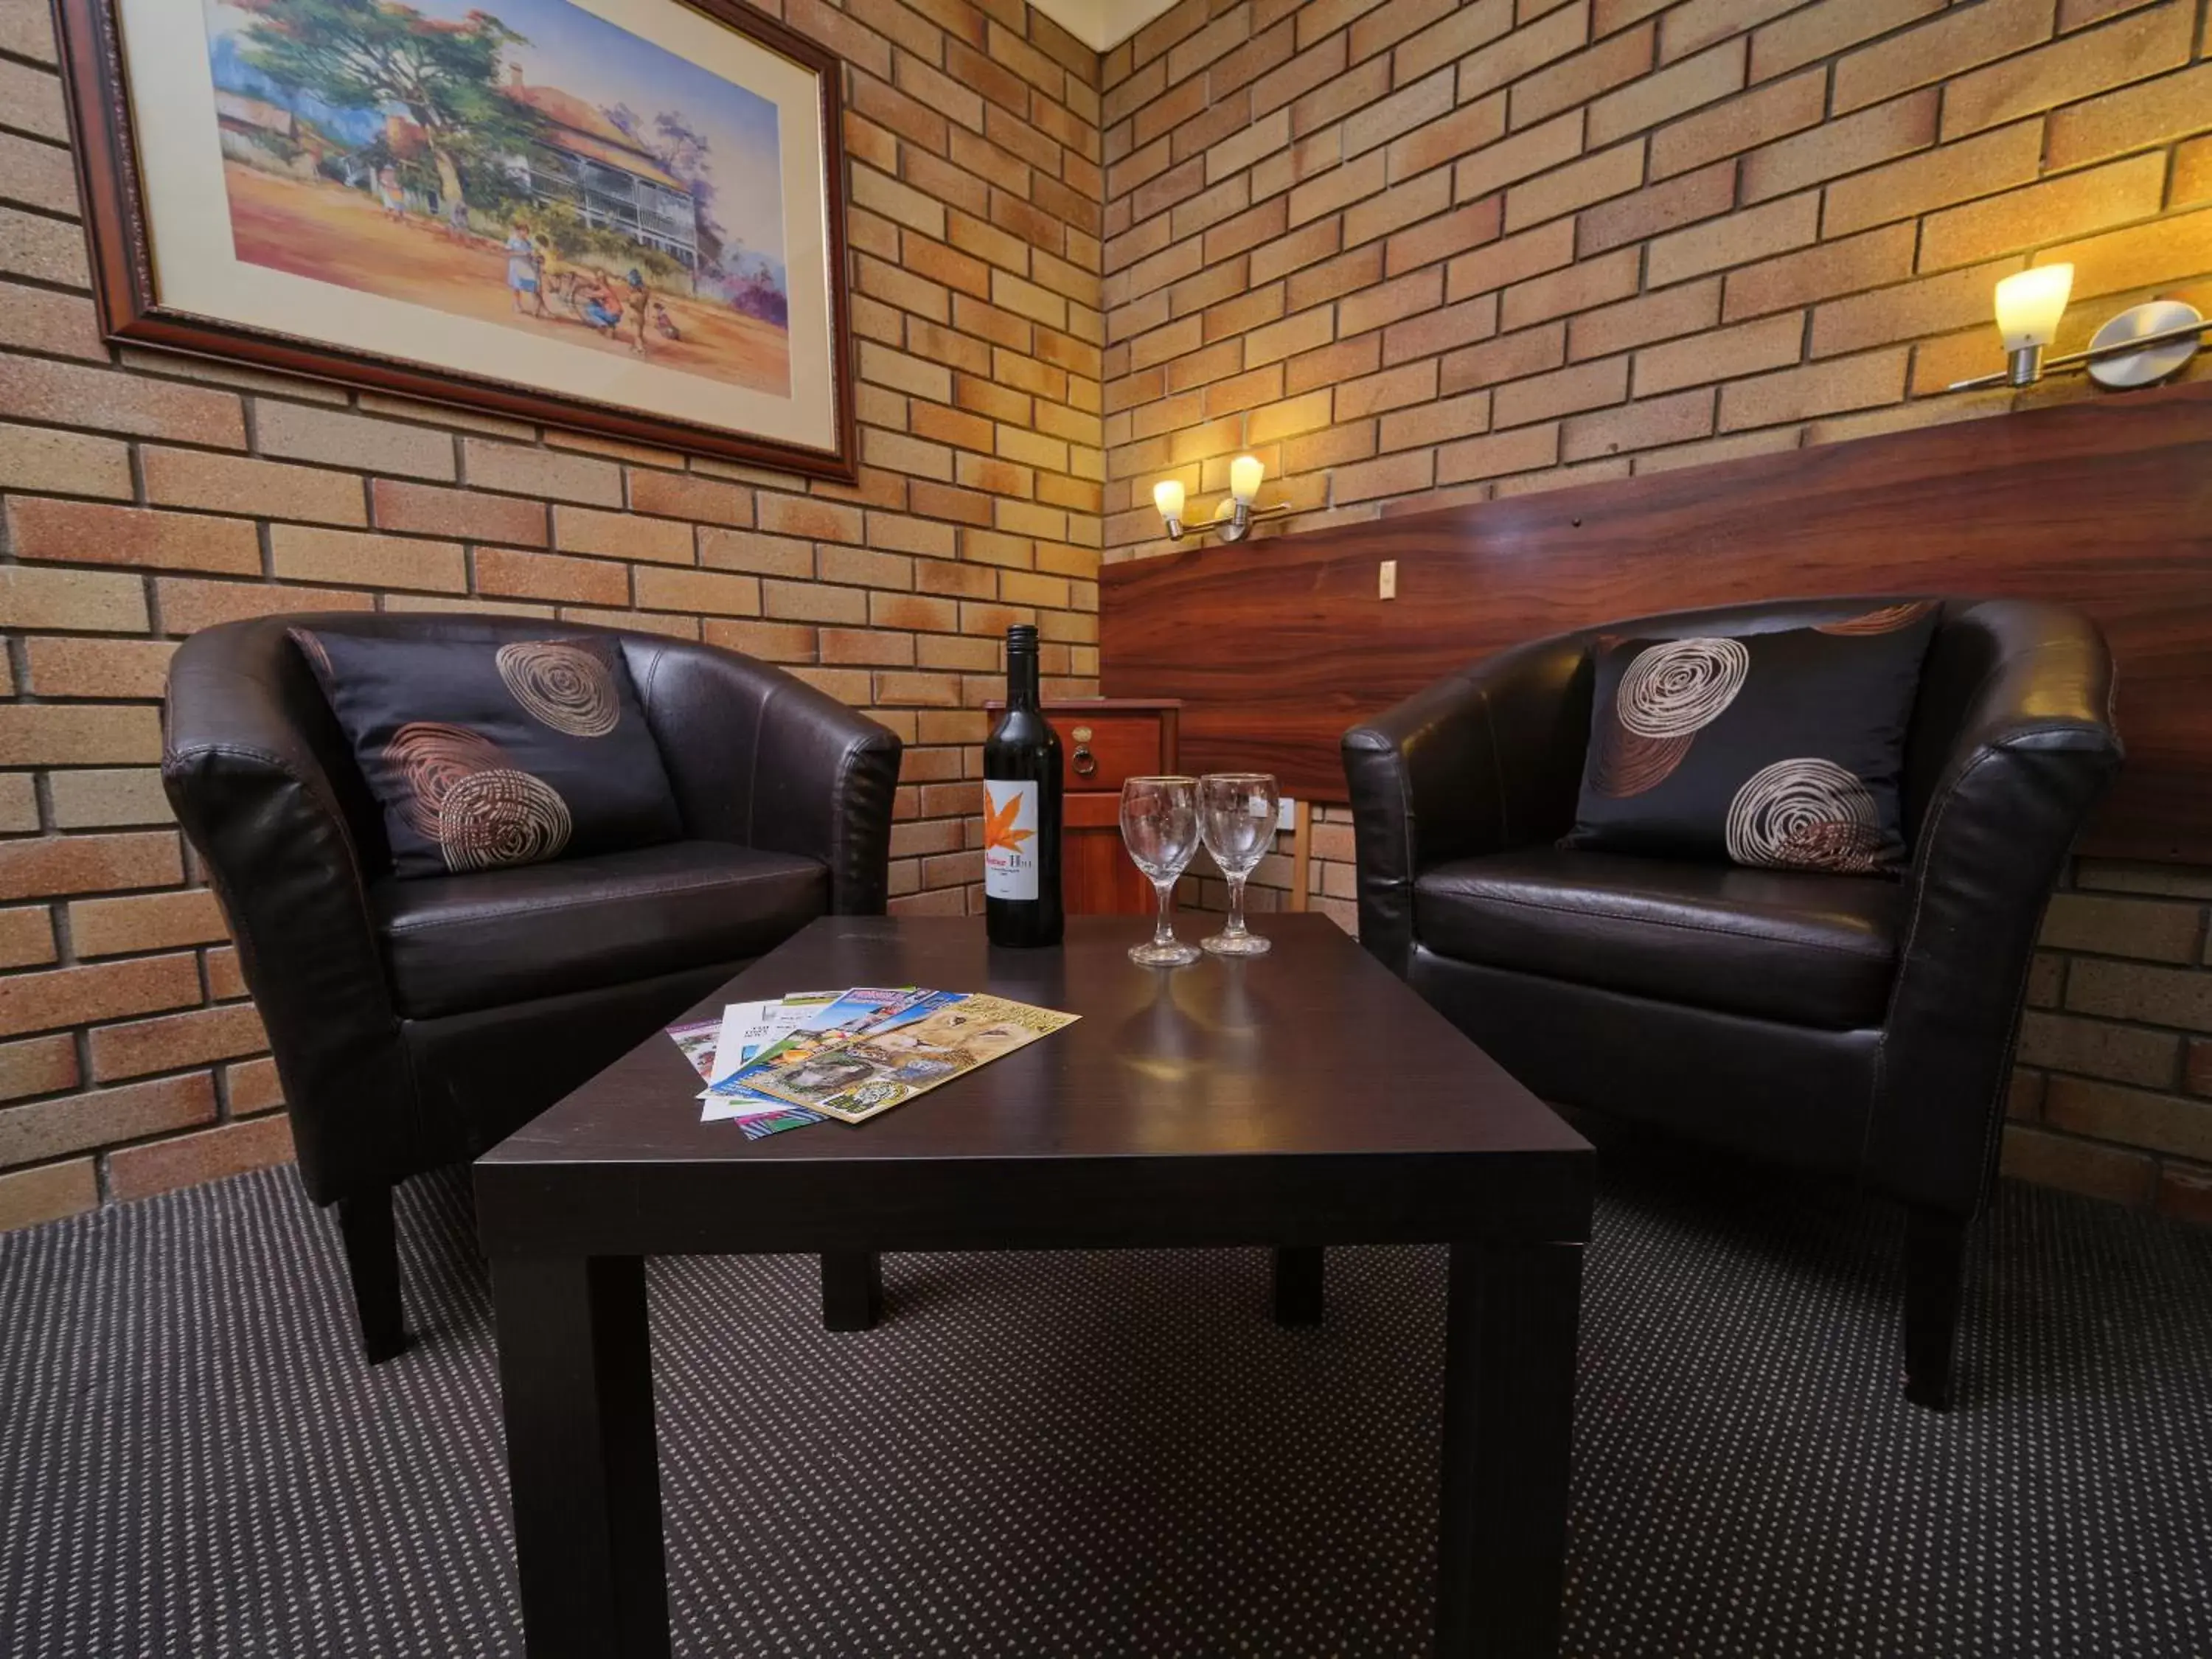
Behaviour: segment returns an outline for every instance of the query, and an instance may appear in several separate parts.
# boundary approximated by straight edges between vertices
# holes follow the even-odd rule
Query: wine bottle
[[[1014,947],[1047,947],[1060,943],[1064,927],[1061,884],[1062,770],[1060,742],[1039,707],[1038,636],[1035,626],[1018,624],[1008,629],[1006,641],[1007,681],[1006,708],[984,744],[983,765],[986,810],[984,848],[987,934],[992,945]]]

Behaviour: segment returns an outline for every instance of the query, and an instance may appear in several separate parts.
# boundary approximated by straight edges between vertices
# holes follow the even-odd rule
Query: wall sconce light
[[[1182,517],[1185,504],[1185,490],[1182,482],[1171,479],[1160,481],[1153,488],[1154,502],[1164,520],[1170,539],[1180,540],[1184,532]]]
[[[2208,323],[2191,306],[2175,301],[2153,301],[2121,313],[2100,329],[2086,350],[2045,359],[2044,350],[2053,341],[2070,292],[2074,267],[2063,264],[2031,268],[2001,280],[1995,289],[1996,318],[2009,361],[2006,371],[1953,382],[1948,391],[2032,386],[2045,373],[2083,368],[2103,386],[2119,389],[2153,384],[2175,373],[2192,357]]]
[[[2008,357],[2008,381],[2016,387],[2031,385],[2039,378],[2044,349],[2054,340],[2071,289],[2075,268],[2069,264],[2059,264],[2022,270],[1999,281],[1995,290],[1995,315]]]
[[[1237,457],[1231,464],[1231,495],[1217,506],[1212,522],[1188,526],[1182,516],[1186,501],[1183,485],[1177,480],[1163,480],[1155,485],[1152,497],[1171,540],[1180,541],[1188,534],[1216,534],[1224,543],[1237,543],[1250,535],[1254,517],[1291,511],[1287,501],[1262,507],[1255,501],[1264,479],[1264,465],[1257,458],[1248,454]]]

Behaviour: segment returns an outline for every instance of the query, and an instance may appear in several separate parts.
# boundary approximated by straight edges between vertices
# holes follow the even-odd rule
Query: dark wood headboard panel
[[[1321,802],[1345,799],[1337,744],[1343,730],[1451,670],[1525,639],[1643,613],[1773,598],[1897,592],[2033,595],[2076,605],[2099,620],[2115,649],[2127,766],[2085,846],[2106,855],[2212,863],[2212,384],[2113,397],[1698,468],[1394,518],[1106,567],[1102,592],[1102,678],[1107,695],[1181,697],[1182,760],[1190,770],[1253,766],[1276,771],[1288,792]],[[1378,561],[1398,560],[1398,599],[1377,599]]]

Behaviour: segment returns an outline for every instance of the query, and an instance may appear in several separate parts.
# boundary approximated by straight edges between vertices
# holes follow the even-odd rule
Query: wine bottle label
[[[984,855],[986,897],[1012,900],[1034,900],[1038,897],[1039,860],[1037,843],[1040,785],[1033,781],[985,780],[987,813]]]

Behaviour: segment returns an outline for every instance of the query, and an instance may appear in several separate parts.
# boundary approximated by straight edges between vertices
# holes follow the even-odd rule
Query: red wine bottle
[[[1056,945],[1064,930],[1061,882],[1062,769],[1060,742],[1039,707],[1038,636],[1035,626],[1016,624],[1007,629],[1007,707],[984,744],[986,922],[992,945],[1023,948]]]

